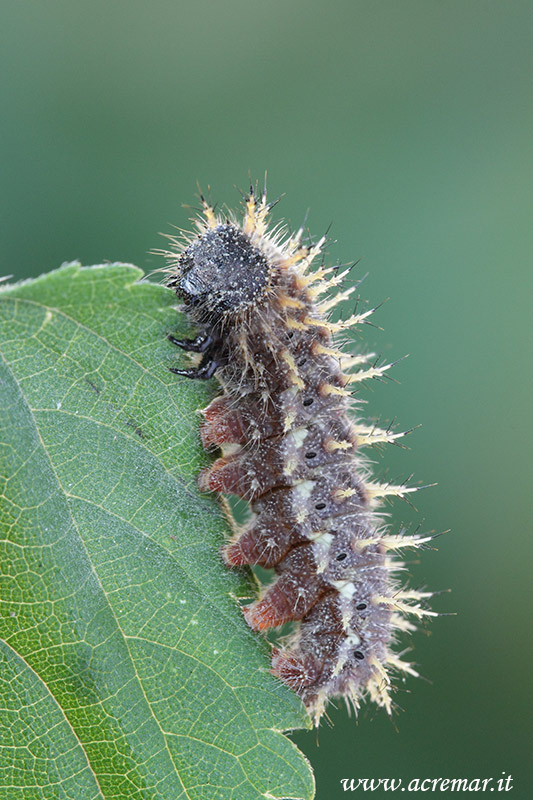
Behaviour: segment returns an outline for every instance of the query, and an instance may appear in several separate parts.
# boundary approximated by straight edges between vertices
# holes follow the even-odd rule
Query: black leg
[[[168,333],[167,337],[172,343],[186,351],[204,353],[210,346],[213,342],[212,337],[208,334],[202,333],[197,335],[194,339],[186,339],[180,340]]]
[[[215,360],[205,356],[201,363],[196,367],[185,369],[173,368],[169,368],[170,371],[176,374],[192,379],[201,379],[205,380],[210,379],[221,364]]]

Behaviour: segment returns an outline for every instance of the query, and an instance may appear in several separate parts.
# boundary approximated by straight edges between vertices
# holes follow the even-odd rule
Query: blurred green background
[[[293,736],[316,768],[318,799],[345,797],[339,779],[350,777],[514,777],[513,797],[531,797],[531,596],[531,422],[531,329],[533,7],[530,2],[387,0],[381,2],[289,0],[207,2],[23,0],[1,6],[1,274],[33,276],[76,258],[87,264],[111,260],[131,261],[149,271],[161,265],[148,251],[164,244],[157,232],[188,224],[198,180],[218,202],[238,205],[238,187],[268,171],[270,197],[287,192],[274,214],[298,224],[309,207],[309,227],[318,237],[333,220],[330,260],[363,259],[358,274],[371,273],[360,290],[373,304],[390,297],[375,321],[385,329],[365,328],[365,342],[389,358],[410,354],[393,372],[401,384],[376,385],[366,392],[369,414],[421,427],[409,439],[410,451],[391,447],[379,458],[378,474],[439,483],[416,497],[417,515],[405,503],[393,507],[394,522],[424,519],[424,529],[453,529],[413,565],[413,583],[453,591],[434,600],[433,608],[458,612],[432,622],[429,636],[415,633],[413,658],[432,683],[409,679],[395,698],[404,710],[392,722],[369,705],[355,722],[342,707],[330,710],[333,726]]]

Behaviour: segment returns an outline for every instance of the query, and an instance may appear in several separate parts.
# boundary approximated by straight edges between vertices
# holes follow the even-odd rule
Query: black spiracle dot
[[[299,360],[298,359],[297,366],[300,366],[298,367],[304,366],[307,361],[308,360],[304,357]]]
[[[342,561],[346,559],[347,558],[347,554],[345,553],[340,553],[336,558],[337,561]]]
[[[303,401],[303,406],[310,406],[314,402],[313,398],[305,398]]]
[[[317,454],[313,451],[310,451],[306,453],[305,456],[307,459],[311,459],[315,458]]]
[[[356,607],[357,610],[362,611],[366,609],[367,608],[367,604],[363,602],[360,602]]]
[[[355,659],[359,660],[363,660],[365,658],[364,654],[360,651],[354,651],[353,655]]]
[[[323,510],[325,507],[326,509],[326,503],[322,502],[320,502],[315,505],[315,509],[318,510]]]

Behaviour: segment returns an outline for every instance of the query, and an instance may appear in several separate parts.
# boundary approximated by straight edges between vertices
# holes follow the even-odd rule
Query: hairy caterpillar
[[[200,489],[236,495],[249,500],[254,517],[223,549],[227,565],[260,565],[274,569],[278,576],[257,601],[243,608],[247,623],[257,632],[295,620],[295,631],[284,645],[272,649],[272,672],[300,695],[317,725],[330,697],[343,696],[358,710],[361,697],[368,696],[391,714],[390,670],[419,674],[390,650],[397,632],[415,630],[407,615],[419,618],[436,614],[422,605],[430,593],[400,588],[392,575],[403,565],[393,557],[394,551],[424,545],[431,536],[392,534],[374,511],[387,496],[405,497],[414,487],[375,483],[360,450],[372,444],[393,441],[403,434],[367,425],[349,412],[356,403],[350,388],[364,380],[382,376],[392,365],[371,363],[372,356],[344,354],[333,342],[335,335],[367,321],[375,308],[355,314],[345,321],[331,322],[328,311],[355,291],[353,286],[327,299],[327,293],[341,284],[349,269],[339,275],[339,267],[310,269],[325,241],[303,245],[303,229],[290,236],[282,225],[269,230],[266,220],[272,205],[252,187],[244,199],[245,211],[242,223],[232,214],[218,215],[202,195],[203,213],[196,221],[197,232],[171,240],[167,286],[174,288],[199,332],[191,341],[168,338],[182,349],[201,355],[196,366],[171,371],[189,378],[218,378],[224,392],[203,411],[201,435],[205,449],[221,448],[221,456],[199,476]]]

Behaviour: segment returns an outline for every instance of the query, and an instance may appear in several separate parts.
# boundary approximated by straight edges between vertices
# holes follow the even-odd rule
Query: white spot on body
[[[343,597],[352,598],[356,592],[356,588],[354,583],[348,580],[339,580],[335,581],[331,581],[331,585],[338,590]]]
[[[295,485],[295,491],[302,496],[302,499],[308,499],[311,495],[315,485],[315,482],[310,480],[305,480],[300,482]]]
[[[284,423],[284,432],[289,431],[291,428],[294,421],[296,417],[296,413],[292,411],[291,411],[285,416]]]
[[[313,553],[317,567],[317,574],[322,574],[327,568],[330,562],[330,557],[329,553],[334,537],[332,534],[328,533],[317,532],[313,537]]]
[[[294,442],[295,447],[298,448],[302,447],[303,443],[309,432],[307,428],[302,427],[294,430],[291,432],[290,437]]]
[[[361,640],[359,636],[354,632],[350,632],[346,638],[346,642],[351,646],[355,647],[361,644]]]
[[[351,622],[353,615],[353,601],[351,597],[346,597],[339,595],[338,603],[341,614],[343,628],[345,631],[349,631]]]
[[[289,476],[295,471],[298,465],[298,464],[297,460],[293,458],[289,458],[286,462],[284,469],[284,475]]]
[[[329,548],[334,538],[333,534],[325,532],[318,531],[308,535],[310,539],[318,544],[325,545]]]
[[[241,445],[237,443],[224,443],[221,445],[222,457],[226,458],[237,453],[241,450]]]

